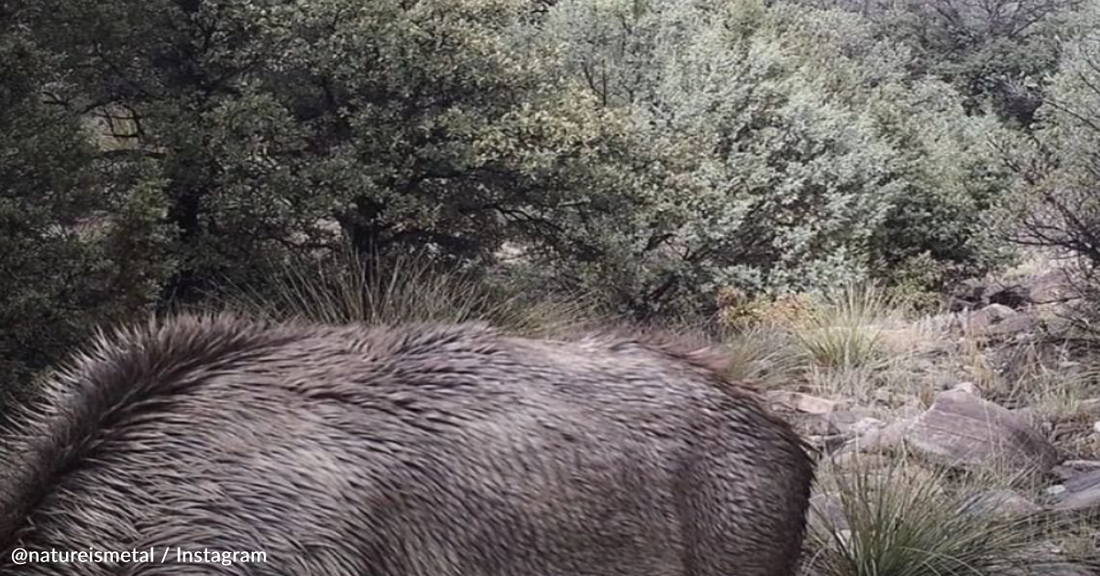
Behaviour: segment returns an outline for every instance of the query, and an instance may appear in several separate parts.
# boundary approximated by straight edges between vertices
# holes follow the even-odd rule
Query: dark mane
[[[145,325],[121,328],[109,333],[100,331],[87,348],[76,353],[46,382],[40,399],[19,410],[6,434],[9,440],[3,448],[14,464],[0,471],[4,489],[0,491],[0,509],[17,513],[0,516],[0,549],[7,545],[26,511],[33,508],[48,489],[91,451],[95,449],[97,435],[123,417],[133,405],[184,392],[205,374],[221,371],[262,355],[265,350],[285,344],[299,337],[292,331],[241,320],[229,314],[195,316],[180,316],[164,322],[151,321]]]

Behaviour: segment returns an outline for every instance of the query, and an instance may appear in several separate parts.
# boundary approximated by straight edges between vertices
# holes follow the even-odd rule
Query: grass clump
[[[1042,546],[1049,535],[1060,532],[1058,517],[1046,512],[1011,512],[996,503],[984,500],[979,484],[954,486],[944,474],[895,461],[886,469],[862,467],[830,475],[824,483],[827,505],[816,504],[808,538],[807,573],[822,576],[987,576],[1010,574],[1029,574],[1031,569],[1048,568],[1055,562]]]
[[[534,301],[514,292],[494,287],[479,280],[474,274],[442,269],[424,255],[403,255],[387,258],[367,258],[348,247],[326,260],[300,261],[279,266],[280,272],[263,291],[239,290],[221,300],[226,308],[260,318],[275,320],[297,319],[332,324],[394,325],[404,323],[431,322],[453,323],[483,321],[514,333],[530,335],[550,334],[578,328],[597,315],[578,298]]]
[[[815,367],[833,370],[849,370],[863,368],[876,368],[884,365],[889,356],[881,324],[885,320],[895,317],[899,307],[892,297],[872,283],[849,283],[824,294],[820,302],[810,308],[806,313],[784,323]]]
[[[802,380],[806,368],[805,359],[793,344],[790,336],[787,332],[769,324],[759,324],[737,331],[724,331],[719,336],[729,359],[729,376],[735,380],[750,381],[766,389],[790,388]]]
[[[719,294],[719,323],[723,328],[722,339],[748,378],[781,387],[797,381],[806,384],[817,393],[862,397],[883,370],[905,359],[932,338],[931,330],[904,320],[905,302],[872,283],[848,283],[815,296],[807,294],[787,294],[774,299],[747,299],[731,290]]]

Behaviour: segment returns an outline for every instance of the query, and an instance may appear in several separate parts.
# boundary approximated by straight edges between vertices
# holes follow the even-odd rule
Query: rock
[[[1080,473],[1064,466],[1058,465],[1052,468],[1051,473],[1055,476],[1060,480],[1064,481],[1076,476]]]
[[[794,412],[789,415],[788,419],[798,432],[805,436],[831,436],[840,434],[834,423],[823,415],[811,414],[807,414],[799,412]]]
[[[853,450],[845,450],[843,449],[836,454],[831,456],[831,462],[839,468],[874,469],[886,468],[890,465],[891,461],[888,457],[878,454],[871,454],[863,453]]]
[[[967,332],[974,336],[989,338],[1004,338],[1019,335],[1027,335],[1034,332],[1042,326],[1042,321],[1034,312],[1018,312],[1006,306],[999,304],[992,304],[975,312],[970,313],[967,318]]]
[[[813,435],[805,436],[806,441],[815,448],[827,454],[832,454],[837,452],[845,443],[849,439],[844,435],[836,434],[834,435]]]
[[[843,467],[837,464],[837,457],[833,457],[831,462],[833,466],[827,479],[822,480],[823,486],[827,486],[838,495],[845,494],[867,505],[873,505],[881,491],[885,490],[892,493],[900,490],[909,493],[917,490],[925,497],[942,496],[946,495],[943,474],[914,462],[902,463],[895,459],[878,455],[865,455],[850,454],[843,457],[850,460]]]
[[[1032,303],[1031,291],[1029,287],[1019,283],[1006,283],[1002,281],[983,282],[979,281],[971,281],[950,296],[948,302],[950,311],[961,311],[969,309],[975,309],[994,304],[1014,309],[1024,307]]]
[[[904,442],[910,428],[916,420],[911,418],[897,421],[880,428],[870,430],[846,443],[838,453],[842,454],[852,452],[880,452],[890,450],[899,446]]]
[[[1100,507],[1100,468],[1080,475],[1070,479],[1060,486],[1064,489],[1055,494],[1055,503],[1054,508],[1058,510],[1084,510]]]
[[[958,290],[949,296],[948,303],[948,309],[952,312],[957,312],[981,307],[989,302],[985,299],[986,286],[971,281],[966,283]]]
[[[950,465],[968,467],[999,465],[1044,473],[1049,472],[1059,461],[1057,450],[1022,417],[1000,406],[959,390],[948,390],[937,395],[931,407],[914,422],[905,436],[906,443],[917,452],[929,457],[941,459]]]
[[[1017,341],[1033,340],[1035,333],[1044,328],[1045,324],[1038,316],[1029,312],[1025,313],[1018,313],[997,324],[988,327],[981,332],[980,336],[991,338],[1000,338],[1015,337]]]
[[[826,414],[837,410],[840,405],[840,402],[799,392],[778,390],[768,392],[766,395],[769,401],[783,405],[788,408],[800,412],[814,414]]]
[[[1062,481],[1070,481],[1091,473],[1100,472],[1100,461],[1086,460],[1067,460],[1054,467],[1051,472]]]
[[[1068,558],[1063,549],[1059,546],[1051,542],[1045,542],[1042,546],[1036,547],[1026,556],[1022,558],[1023,562],[1019,566],[1003,571],[1004,576],[1095,576],[1100,573],[1100,566],[1097,562],[1097,557],[1080,556],[1074,559]]]
[[[975,396],[980,397],[981,395],[975,384],[972,382],[962,382],[953,387],[952,389],[961,391]]]
[[[886,423],[874,417],[864,417],[852,424],[845,430],[857,436],[864,436],[870,433],[880,430],[885,427]]]
[[[871,397],[876,403],[892,409],[905,409],[910,407],[914,407],[920,404],[920,399],[913,395],[894,392],[883,388],[879,388],[871,393]]]
[[[1033,304],[1044,304],[1062,302],[1073,297],[1072,283],[1068,273],[1065,269],[1057,268],[1035,276],[1027,280],[1030,298]]]
[[[882,469],[868,475],[869,479],[865,487],[872,492],[879,487],[890,489],[919,490],[925,497],[942,496],[946,494],[943,482],[944,478],[942,474],[938,473],[927,467],[911,463],[898,466],[896,465]]]
[[[1092,460],[1067,460],[1062,463],[1063,467],[1079,471],[1088,471],[1100,469],[1100,461]]]
[[[1080,564],[1067,562],[1054,563],[1034,568],[1028,576],[1096,576],[1100,567],[1091,567]]]
[[[1017,314],[1017,311],[1005,305],[994,303],[984,307],[968,316],[972,327],[977,324],[979,328],[983,325],[990,325],[999,323]]]
[[[1024,515],[1040,511],[1041,507],[1016,492],[1009,490],[991,490],[977,494],[969,499],[964,505],[964,510],[983,514],[1012,515]]]
[[[874,428],[879,428],[885,425],[882,421],[871,416],[869,411],[857,409],[832,412],[824,416],[838,432],[856,436],[861,435],[867,431]]]
[[[842,411],[819,414],[793,412],[788,415],[788,420],[800,434],[807,438],[816,446],[830,452],[838,449],[854,437],[858,437],[866,432],[882,426],[882,422],[874,418],[860,415],[864,411],[846,411]]]
[[[1015,309],[1020,309],[1038,305],[1065,301],[1072,298],[1074,293],[1068,272],[1063,268],[1056,268],[1040,274],[1027,274],[999,280],[973,280],[965,282],[948,297],[949,311],[956,312],[969,309],[977,309],[990,304],[999,304]]]
[[[1003,572],[1003,576],[1096,576],[1100,571],[1100,566],[1087,566],[1083,564],[1064,560],[1057,554],[1039,553],[1039,558],[1028,558],[1024,566],[1009,569]]]

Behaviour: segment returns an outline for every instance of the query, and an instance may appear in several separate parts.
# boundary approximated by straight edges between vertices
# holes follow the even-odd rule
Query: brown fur
[[[291,324],[267,325],[230,317],[183,316],[102,338],[53,381],[0,461],[0,519],[0,574],[15,576],[58,574],[261,574],[307,576],[791,576],[802,543],[813,467],[798,436],[761,406],[752,393],[721,378],[721,358],[704,349],[646,338],[599,335],[568,341],[532,340],[503,336],[482,325],[419,326],[379,329]],[[266,551],[267,564],[205,565],[11,565],[12,549],[127,550],[151,546]]]

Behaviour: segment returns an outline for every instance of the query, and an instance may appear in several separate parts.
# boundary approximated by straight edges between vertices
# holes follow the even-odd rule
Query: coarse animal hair
[[[752,391],[722,376],[722,359],[711,350],[670,339],[624,334],[594,334],[566,339],[529,339],[503,334],[483,324],[418,324],[378,327],[262,322],[222,314],[175,316],[101,335],[48,382],[42,398],[22,416],[0,451],[0,573],[12,576],[139,574],[253,574],[297,576],[789,576],[795,572],[803,541],[814,467],[805,445],[786,423],[769,413]],[[266,563],[221,565],[13,563],[12,550],[144,550],[150,548],[266,552]]]

